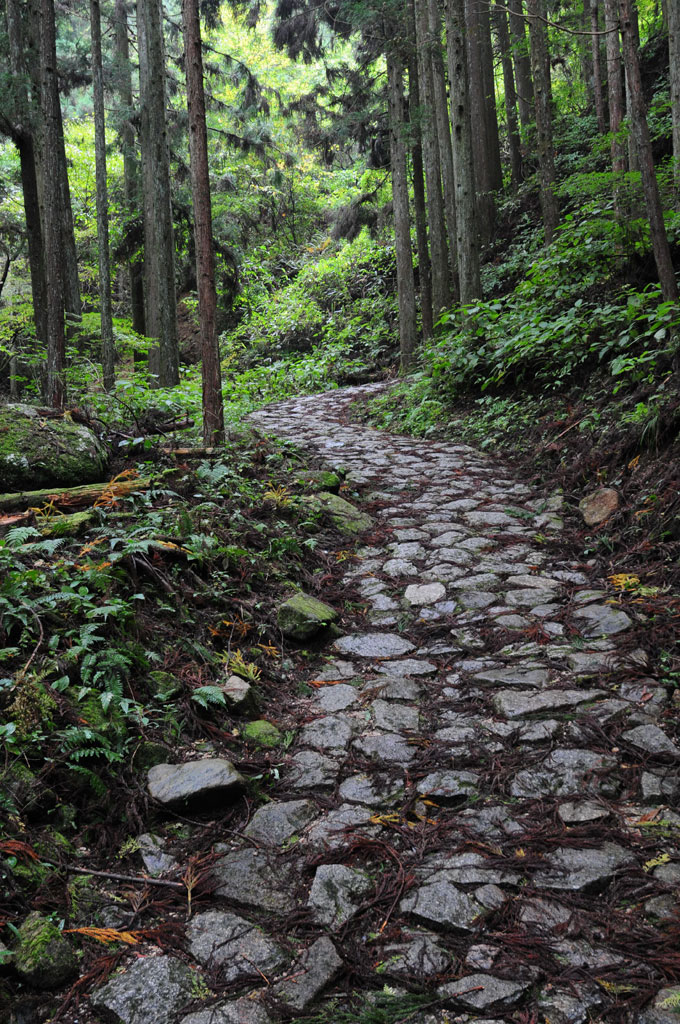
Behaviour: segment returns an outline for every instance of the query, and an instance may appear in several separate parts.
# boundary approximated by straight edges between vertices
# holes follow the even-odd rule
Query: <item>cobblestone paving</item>
[[[344,466],[376,517],[370,544],[346,573],[368,610],[368,626],[337,639],[311,678],[323,682],[309,699],[276,800],[255,811],[245,832],[216,864],[224,907],[195,916],[189,931],[189,949],[198,963],[222,970],[221,980],[249,982],[239,996],[185,1018],[184,1024],[259,1024],[316,1013],[331,1024],[355,987],[430,992],[432,1006],[398,1018],[416,1024],[491,1020],[559,1024],[595,1021],[671,1024],[680,965],[675,897],[680,878],[676,846],[680,816],[673,811],[680,788],[668,690],[646,673],[647,655],[630,641],[633,615],[607,602],[603,582],[559,554],[560,500],[536,494],[501,464],[463,445],[409,439],[339,422],[344,404],[370,387],[283,402],[252,417],[258,428],[293,440],[332,466]]]

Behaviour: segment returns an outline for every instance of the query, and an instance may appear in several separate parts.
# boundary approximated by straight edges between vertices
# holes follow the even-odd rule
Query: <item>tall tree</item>
[[[410,228],[406,158],[403,80],[403,69],[396,54],[389,48],[387,56],[389,116],[390,130],[390,147],[395,235],[395,246],[397,258],[397,284],[399,308],[400,342],[400,359],[402,371],[408,370],[412,364],[416,335],[415,296]]]
[[[189,130],[190,157],[196,258],[196,267],[202,362],[203,434],[205,445],[214,445],[224,442],[224,419],[219,350],[216,326],[216,296],[214,246],[213,238],[202,52],[198,0],[183,0],[182,9]]]
[[[598,129],[601,134],[606,134],[606,119],[604,95],[602,76],[601,45],[601,35],[599,13],[599,0],[590,0],[590,25],[591,31],[592,55],[593,93]]]
[[[120,120],[119,128],[123,153],[123,169],[125,200],[125,215],[129,222],[136,217],[140,201],[139,162],[137,156],[135,133],[132,123],[133,111],[133,92],[129,45],[128,0],[116,0],[114,13],[116,58],[115,65],[115,82],[120,104],[119,116]],[[144,270],[142,260],[133,253],[127,261],[133,329],[143,337],[146,333],[144,306]]]
[[[664,301],[678,301],[678,288],[664,223],[663,213],[653,159],[651,139],[648,126],[636,43],[631,0],[619,0],[619,15],[625,67],[631,103],[631,124],[636,146],[655,261],[663,295]]]
[[[511,179],[513,185],[517,186],[522,178],[522,168],[521,147],[517,111],[517,97],[513,69],[510,39],[507,21],[506,8],[497,0],[493,12],[494,22],[497,35],[502,67],[504,90],[504,99],[506,115],[508,148],[510,157]]]
[[[508,0],[508,8],[510,31],[512,40],[516,88],[521,127],[526,131],[533,122],[533,86],[531,76],[531,66],[523,10],[522,0]]]
[[[447,246],[450,262],[450,275],[449,284],[451,296],[455,301],[458,297],[457,268],[457,236],[455,202],[455,186],[450,122],[447,92],[447,82],[443,56],[441,15],[437,0],[428,0],[430,46],[429,46],[432,68],[434,108],[434,119],[436,127],[436,137],[440,160],[442,187],[447,235]]]
[[[494,193],[502,187],[502,173],[498,135],[492,49],[491,45],[489,4],[484,0],[466,0],[466,25],[471,118],[475,128],[473,135],[474,168],[478,215],[478,227],[484,241],[489,241],[493,235],[495,216],[495,202]]]
[[[608,93],[609,105],[609,129],[611,137],[611,156],[614,175],[614,200],[617,213],[621,216],[621,176],[626,169],[626,158],[624,144],[621,138],[621,128],[624,116],[622,66],[619,39],[619,23],[618,0],[604,0],[604,8],[606,39]]]
[[[534,90],[539,170],[540,201],[544,227],[545,245],[551,245],[559,218],[559,210],[555,189],[556,178],[552,130],[550,71],[546,22],[543,0],[527,0],[532,73]]]
[[[472,136],[468,82],[468,62],[466,50],[465,15],[464,0],[446,0],[446,32],[447,52],[451,98],[451,112],[456,200],[458,271],[461,304],[467,304],[482,296],[480,272],[474,182]]]
[[[161,0],[137,0],[137,17],[140,77],[142,166],[143,170],[147,334],[157,342],[149,354],[149,366],[161,387],[173,387],[179,382],[179,354],[177,332],[174,242],[166,113],[166,73]]]
[[[105,118],[101,31],[101,13],[99,0],[90,0],[90,29],[91,35],[95,140],[97,229],[102,360],[104,389],[112,390],[114,383],[114,348],[110,272],[109,233]]]
[[[428,248],[427,221],[420,115],[420,96],[415,47],[415,14],[413,0],[409,0],[408,11],[408,73],[409,95],[409,123],[411,142],[411,158],[416,236],[421,306],[422,330],[424,339],[431,338],[433,330],[431,268]]]
[[[666,5],[668,26],[669,56],[670,96],[671,108],[676,210],[680,211],[680,0],[667,0]]]
[[[44,241],[47,290],[46,316],[47,326],[47,401],[55,408],[63,408],[66,395],[64,376],[65,358],[64,297],[62,238],[60,164],[59,150],[62,145],[61,120],[56,53],[56,34],[54,0],[40,0],[41,115],[42,113]]]

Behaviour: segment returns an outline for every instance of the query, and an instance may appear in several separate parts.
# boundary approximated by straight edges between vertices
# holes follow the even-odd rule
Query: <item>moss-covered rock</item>
[[[149,688],[155,697],[165,701],[175,696],[181,692],[182,688],[181,682],[172,674],[168,672],[160,670],[154,670],[148,673]]]
[[[0,492],[31,490],[53,486],[66,487],[95,482],[103,478],[106,464],[105,454],[95,434],[85,426],[74,422],[67,413],[62,417],[45,419],[32,405],[11,404],[0,408]]]
[[[307,470],[299,472],[296,476],[296,483],[300,484],[311,491],[321,491],[337,493],[341,485],[341,480],[337,473],[327,470]]]
[[[243,730],[243,736],[249,741],[258,746],[267,747],[273,747],[278,745],[281,741],[281,733],[279,729],[267,720],[256,720],[247,724]]]
[[[284,635],[289,638],[303,641],[316,634],[333,622],[337,620],[338,614],[332,607],[317,599],[304,593],[300,592],[289,599],[279,607],[277,615],[278,625]]]
[[[322,491],[305,499],[315,507],[328,513],[339,531],[344,534],[353,535],[361,533],[372,527],[375,522],[373,518],[339,496],[326,491]]]
[[[20,926],[15,954],[14,965],[17,972],[26,983],[38,989],[49,989],[57,987],[72,978],[78,972],[78,963],[75,952],[67,940],[54,923],[37,912],[32,912]]]
[[[167,747],[160,743],[152,741],[142,741],[135,750],[132,761],[135,769],[144,770],[148,769],[156,765],[167,762],[171,752]]]
[[[76,537],[82,535],[95,522],[95,516],[91,509],[67,515],[59,515],[49,518],[45,523],[39,524],[38,528],[43,536],[59,538],[64,537]]]

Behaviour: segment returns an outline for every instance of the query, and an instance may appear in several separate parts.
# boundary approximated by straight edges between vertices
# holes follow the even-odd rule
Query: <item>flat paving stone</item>
[[[410,605],[417,606],[432,605],[444,598],[446,594],[446,588],[440,583],[431,583],[427,584],[416,584],[408,586],[404,593],[404,598]]]
[[[293,755],[286,777],[286,781],[289,786],[302,789],[327,788],[335,784],[339,769],[337,762],[316,751],[310,750],[300,750]]]
[[[611,881],[618,871],[635,864],[636,860],[632,852],[612,842],[606,842],[599,848],[588,849],[568,848],[560,848],[546,855],[545,860],[546,866],[534,875],[533,882],[536,887],[557,891],[592,892],[599,892]]]
[[[487,974],[476,973],[464,976],[456,981],[440,987],[439,994],[455,1007],[473,1011],[485,1012],[506,1010],[516,1005],[531,987],[532,982],[503,979]]]
[[[511,796],[521,799],[528,799],[543,795],[564,796],[592,792],[598,792],[608,788],[611,794],[612,779],[610,773],[615,764],[615,759],[586,749],[558,749],[553,751],[537,766],[519,771],[509,786]]]
[[[385,807],[393,805],[397,800],[403,797],[405,787],[403,779],[391,780],[375,774],[359,773],[343,781],[339,787],[338,792],[343,801],[365,805],[369,807]]]
[[[381,699],[372,702],[371,709],[376,728],[390,732],[416,731],[418,727],[419,717],[417,708]]]
[[[615,635],[628,629],[632,624],[630,617],[623,611],[607,605],[594,604],[575,610],[573,615],[583,636],[588,638],[594,637]]]
[[[317,805],[313,801],[301,799],[292,801],[282,802],[275,801],[265,805],[256,811],[244,832],[248,838],[269,846],[279,846],[309,823],[318,813]]]
[[[369,758],[382,762],[408,765],[415,757],[415,750],[404,737],[396,733],[388,732],[366,732],[352,743],[353,750]]]
[[[208,911],[192,918],[187,928],[187,937],[191,954],[204,966],[220,966],[223,981],[230,983],[260,972],[267,974],[282,966],[288,960],[281,948],[258,927],[238,916],[224,911]]]
[[[459,933],[467,933],[474,930],[476,920],[483,911],[483,907],[465,892],[453,884],[444,872],[432,877],[424,884],[404,898],[400,904],[400,911],[432,927]]]
[[[343,637],[334,642],[333,647],[341,653],[366,658],[392,658],[405,654],[415,649],[415,645],[403,637],[397,634],[376,632]]]
[[[638,726],[623,733],[620,738],[636,748],[650,755],[673,759],[680,757],[680,748],[657,726],[652,724]]]
[[[446,805],[454,805],[468,799],[478,791],[480,777],[478,773],[470,771],[458,771],[445,769],[431,773],[419,782],[417,787],[419,794],[435,800],[436,803]]]
[[[412,659],[402,659],[381,663],[376,665],[376,669],[379,673],[388,675],[411,676],[428,676],[437,673],[437,665],[427,660],[411,658]]]
[[[359,692],[357,688],[344,683],[320,688],[314,704],[323,711],[330,714],[341,711],[358,703],[360,699]]]
[[[333,929],[340,927],[353,917],[363,898],[374,886],[366,872],[339,864],[319,865],[316,871],[310,891],[308,902],[315,920]]]
[[[301,731],[299,737],[300,745],[314,747],[333,752],[341,751],[345,749],[353,736],[356,726],[352,720],[342,715],[330,715],[305,725]]]
[[[182,1018],[180,1024],[272,1024],[271,1019],[262,1006],[247,996],[224,1003],[212,1004],[209,1008],[192,1013]]]
[[[215,891],[217,895],[251,908],[278,913],[288,912],[296,906],[294,894],[298,874],[290,863],[283,863],[273,854],[249,848],[245,848],[228,854],[215,862],[212,871],[218,883]]]
[[[498,713],[510,719],[524,717],[533,714],[566,710],[595,702],[606,697],[606,690],[559,690],[555,689],[539,691],[502,691],[494,695],[492,702],[495,709]]]
[[[288,1007],[301,1011],[305,1010],[326,987],[335,979],[342,969],[343,962],[331,940],[324,936],[315,941],[311,947],[304,952],[300,959],[294,966],[290,975],[273,986],[271,991],[274,997]]]

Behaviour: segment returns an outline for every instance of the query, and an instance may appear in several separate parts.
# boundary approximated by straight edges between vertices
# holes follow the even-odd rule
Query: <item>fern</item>
[[[191,697],[198,705],[208,711],[210,705],[226,706],[226,699],[224,693],[218,686],[210,685],[206,685],[197,688],[192,692]]]
[[[17,526],[9,530],[5,536],[5,544],[9,547],[13,549],[19,548],[29,540],[36,537],[39,538],[43,535],[35,527],[25,526]]]
[[[71,764],[71,771],[85,778],[96,796],[103,798],[108,795],[108,788],[101,778],[100,778],[91,770],[79,764]]]

